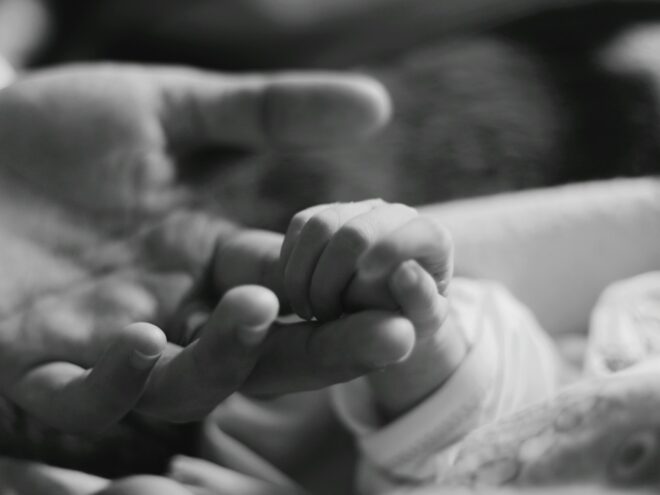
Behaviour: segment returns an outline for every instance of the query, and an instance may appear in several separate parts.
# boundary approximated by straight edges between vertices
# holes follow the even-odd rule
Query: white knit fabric
[[[423,403],[390,424],[382,424],[375,409],[367,382],[361,379],[333,388],[334,402],[339,415],[357,438],[362,457],[357,483],[360,493],[381,493],[401,485],[418,484],[442,478],[443,464],[441,454],[477,426],[494,420],[534,402],[550,397],[558,388],[558,358],[552,343],[538,325],[530,312],[519,303],[502,287],[495,283],[456,279],[449,296],[453,307],[448,322],[453,331],[463,331],[471,345],[470,352],[460,367],[440,389]]]
[[[589,375],[602,376],[624,369],[660,356],[660,272],[650,272],[614,284],[605,290],[592,314],[589,338],[585,360],[585,373]]]

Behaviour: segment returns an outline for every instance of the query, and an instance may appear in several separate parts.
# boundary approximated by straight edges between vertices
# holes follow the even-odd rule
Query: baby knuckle
[[[368,225],[363,222],[353,222],[355,223],[348,224],[341,228],[334,237],[332,242],[340,249],[340,251],[358,255],[362,253],[372,244],[373,234]]]
[[[401,203],[392,203],[387,206],[392,210],[397,210],[402,216],[406,216],[412,218],[416,217],[419,215],[418,211],[414,208],[408,205]]]
[[[444,250],[449,250],[453,249],[453,238],[449,229],[428,217],[424,216],[420,216],[415,221],[419,226],[420,229],[430,232],[432,234],[434,242],[438,247]]]
[[[308,209],[299,212],[294,215],[291,219],[288,226],[287,232],[292,233],[299,232],[313,215]]]
[[[305,227],[305,234],[313,237],[328,238],[334,234],[340,228],[340,220],[339,213],[334,209],[331,208],[315,214],[307,223]]]
[[[362,204],[370,206],[374,208],[386,205],[387,203],[386,201],[381,198],[372,198],[360,202],[357,204]]]

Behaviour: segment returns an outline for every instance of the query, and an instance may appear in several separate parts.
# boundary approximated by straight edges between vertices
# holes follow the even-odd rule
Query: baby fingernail
[[[136,350],[134,350],[131,356],[130,360],[133,367],[139,370],[143,370],[152,367],[155,363],[160,357],[162,353],[150,354],[146,354]]]

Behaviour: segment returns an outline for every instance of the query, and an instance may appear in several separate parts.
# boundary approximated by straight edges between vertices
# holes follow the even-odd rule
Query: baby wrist
[[[467,340],[461,330],[448,323],[432,337],[422,342],[417,343],[411,355],[403,362],[392,366],[384,370],[371,374],[368,378],[373,394],[375,404],[384,421],[388,422],[402,415],[422,402],[444,385],[451,376],[463,363],[468,353],[469,347]]]

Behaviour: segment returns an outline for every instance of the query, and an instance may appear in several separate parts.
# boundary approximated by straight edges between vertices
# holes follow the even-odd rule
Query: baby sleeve
[[[531,313],[501,286],[492,282],[455,279],[450,294],[451,309],[447,322],[450,331],[462,332],[471,348],[460,366],[442,386],[422,403],[395,420],[386,424],[382,421],[375,406],[367,380],[362,378],[332,388],[333,404],[341,420],[355,436],[361,457],[356,483],[358,491],[365,494],[380,493],[398,487],[439,481],[448,467],[446,452],[470,431],[534,402],[547,398],[557,390],[559,375],[558,356],[551,341],[538,325]]]

